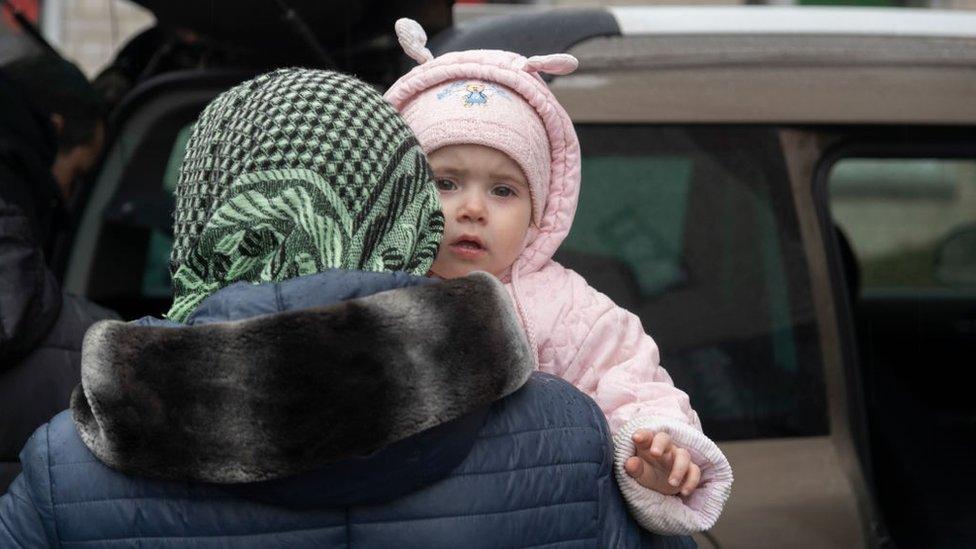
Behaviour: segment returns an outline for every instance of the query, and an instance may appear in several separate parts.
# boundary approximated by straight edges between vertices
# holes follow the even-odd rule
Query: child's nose
[[[478,193],[467,193],[462,197],[462,201],[458,210],[459,218],[463,220],[478,221],[483,221],[486,216],[486,206],[484,198]]]

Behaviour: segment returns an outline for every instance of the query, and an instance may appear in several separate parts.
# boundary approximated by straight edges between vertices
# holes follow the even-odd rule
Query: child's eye
[[[450,180],[446,179],[435,179],[435,184],[436,188],[440,191],[448,191],[455,190],[456,186],[454,182]]]
[[[492,191],[494,195],[505,198],[513,196],[517,196],[515,190],[508,186],[502,185],[494,187]]]

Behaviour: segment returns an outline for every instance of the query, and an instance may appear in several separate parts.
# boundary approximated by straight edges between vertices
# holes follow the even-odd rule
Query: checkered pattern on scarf
[[[187,144],[187,150],[179,176],[172,256],[173,270],[183,261],[193,242],[234,179],[246,173],[271,169],[307,168],[329,178],[351,211],[360,210],[370,187],[399,144],[414,135],[388,103],[368,85],[348,75],[329,71],[282,69],[241,84],[218,97],[202,113]]]
[[[290,201],[314,195],[302,209],[312,212],[323,204],[333,213],[346,210],[358,224],[367,223],[367,211],[373,217],[368,239],[353,225],[343,228],[343,238],[349,239],[358,230],[355,246],[345,243],[341,253],[360,255],[346,258],[325,258],[322,250],[301,249],[304,260],[314,256],[317,270],[329,267],[402,270],[425,275],[433,259],[443,222],[429,170],[411,130],[377,91],[351,76],[329,71],[297,69],[281,69],[241,84],[220,95],[205,108],[191,134],[177,184],[174,241],[171,260],[176,300],[169,316],[181,321],[212,291],[237,280],[224,279],[220,270],[242,253],[239,249],[214,264],[215,247],[248,244],[242,249],[251,250],[255,242],[266,242],[268,234],[228,237],[226,219],[237,218],[245,230],[247,215],[262,217],[265,211],[249,207],[224,217],[222,227],[214,227],[213,216],[238,192],[266,193],[258,201],[290,207]],[[242,265],[235,264],[235,279],[259,282],[306,274],[307,260],[300,268],[290,267],[279,272],[265,270],[241,274]],[[294,238],[286,244],[282,235],[295,227],[275,231],[280,238],[268,242],[279,256],[324,240],[315,234],[298,245]],[[409,214],[418,234],[397,227],[390,215]],[[379,180],[383,178],[398,178],[396,185],[408,185],[406,190],[381,191],[393,182]],[[225,240],[200,243],[206,231],[219,232]],[[284,189],[298,186],[306,190],[280,198]],[[397,239],[390,240],[381,232],[398,231]],[[421,179],[413,189],[408,172]],[[244,178],[251,182],[239,189],[233,190]],[[315,197],[323,192],[330,196],[324,202]],[[385,250],[369,249],[384,242]],[[383,264],[371,258],[379,255],[385,258]],[[262,218],[269,223],[276,222],[271,215]],[[376,200],[391,201],[379,205],[369,203]],[[341,206],[328,201],[337,196]],[[386,213],[385,205],[396,211]],[[390,257],[401,257],[399,264]]]

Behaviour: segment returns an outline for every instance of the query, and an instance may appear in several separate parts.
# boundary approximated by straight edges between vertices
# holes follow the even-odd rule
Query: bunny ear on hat
[[[560,53],[546,55],[532,56],[527,59],[523,68],[529,72],[541,72],[554,75],[564,75],[572,73],[578,68],[579,62],[574,56],[567,54]]]
[[[427,36],[420,24],[414,20],[407,18],[400,18],[395,23],[395,31],[399,42],[405,53],[420,64],[422,64],[433,59],[433,56],[430,50],[426,48]]]
[[[424,63],[433,59],[433,53],[426,47],[427,36],[420,24],[414,20],[407,18],[400,18],[395,23],[395,31],[399,42],[405,53],[420,64]],[[572,55],[560,53],[559,54],[541,55],[529,57],[522,68],[528,72],[538,72],[555,75],[563,75],[570,74],[578,68],[578,60]]]

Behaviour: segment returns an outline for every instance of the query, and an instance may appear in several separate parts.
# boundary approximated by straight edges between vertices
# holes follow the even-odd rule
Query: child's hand
[[[688,496],[697,488],[701,477],[701,469],[692,462],[688,451],[673,444],[669,434],[662,432],[656,433],[646,430],[639,430],[632,435],[635,443],[635,455],[629,458],[624,465],[625,471],[644,487],[654,490],[665,495],[677,495]]]

